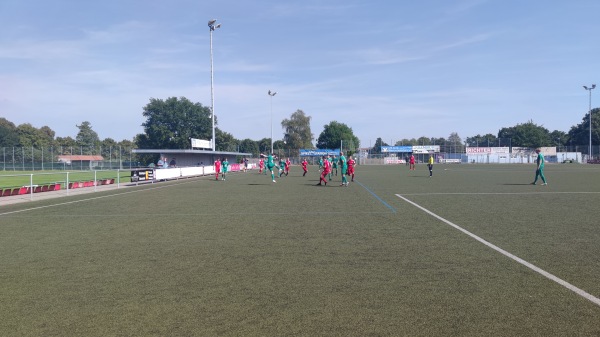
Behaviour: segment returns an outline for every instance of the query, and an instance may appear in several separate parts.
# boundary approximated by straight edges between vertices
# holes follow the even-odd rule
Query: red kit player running
[[[354,179],[354,167],[356,163],[356,161],[351,157],[349,157],[349,159],[347,162],[347,167],[348,165],[347,171],[347,175],[351,177],[351,180],[353,183]]]
[[[263,172],[264,166],[264,160],[261,158],[259,162],[259,174]]]
[[[302,166],[303,172],[304,170],[303,176],[305,176],[307,172],[307,167],[308,163],[306,159],[304,159],[301,164]]]
[[[285,162],[284,171],[285,175],[288,176],[291,164],[291,162],[289,158],[287,158]]]
[[[325,187],[327,184],[327,180],[326,178],[328,174],[330,174],[332,168],[331,163],[327,160],[325,156],[324,157],[323,170],[322,170],[319,183],[316,185],[322,185],[321,182],[325,182]]]

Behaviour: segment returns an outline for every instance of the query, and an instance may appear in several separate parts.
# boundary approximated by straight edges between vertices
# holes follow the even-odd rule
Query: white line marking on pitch
[[[8,213],[0,213],[1,216],[20,219],[29,218],[75,218],[80,217],[91,218],[96,217],[107,218],[114,217],[118,218],[123,217],[152,217],[163,216],[163,213],[153,214],[155,213],[135,213],[91,214],[64,214],[42,215],[11,215]],[[356,214],[381,214],[381,212],[363,212],[329,211],[317,212],[308,211],[306,212],[250,212],[228,213],[230,215],[272,215],[291,216],[300,215],[304,216],[317,215],[333,215]],[[208,212],[204,213],[179,213],[171,216],[182,217],[215,216],[222,217],[223,213],[221,212]],[[28,209],[31,210],[48,207],[56,206],[58,205],[52,205]],[[91,200],[92,199],[87,199],[84,201]]]
[[[403,195],[446,195],[526,195],[530,194],[534,195],[545,194],[600,194],[600,192],[584,192],[580,191],[576,192],[568,192],[546,191],[538,191],[534,192],[443,192],[435,193],[437,192],[429,193],[407,193]]]
[[[12,214],[21,213],[34,210],[48,208],[65,205],[84,202],[93,200],[100,199],[108,198],[120,195],[135,193],[156,189],[165,188],[179,185],[184,183],[177,183],[173,184],[151,187],[144,189],[139,189],[131,191],[121,192],[120,193],[117,189],[117,193],[111,194],[109,195],[99,196],[83,199],[72,201],[64,202],[48,205],[28,208],[20,210],[1,213],[0,212],[0,216],[10,215]],[[98,193],[96,192],[89,192],[92,193]]]
[[[527,267],[547,278],[574,292],[597,305],[600,306],[600,299],[575,286],[540,268],[506,251],[499,247],[494,245],[478,236],[443,218],[423,207],[398,194],[395,194],[396,196],[418,208],[430,215],[464,233],[491,248],[502,254]]]

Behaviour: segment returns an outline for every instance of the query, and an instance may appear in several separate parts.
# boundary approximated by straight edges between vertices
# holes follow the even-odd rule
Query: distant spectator
[[[176,166],[176,162],[175,158],[172,158],[172,159],[169,164],[169,167],[176,167],[177,165]]]
[[[158,168],[162,168],[164,166],[164,162],[163,162],[162,158],[159,158],[159,159],[156,165]]]
[[[161,167],[166,168],[168,168],[169,167],[168,160],[166,157],[163,159],[163,166]]]

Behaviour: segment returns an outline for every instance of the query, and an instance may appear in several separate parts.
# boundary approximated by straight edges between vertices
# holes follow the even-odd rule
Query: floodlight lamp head
[[[583,88],[586,90],[588,90],[588,87],[584,85]]]
[[[221,27],[221,23],[218,24],[213,28],[216,29]]]
[[[595,89],[596,85],[597,84],[592,84],[592,85],[591,89]]]
[[[211,19],[213,20],[209,20],[208,25],[209,26],[213,26],[216,22],[217,20],[215,19]]]

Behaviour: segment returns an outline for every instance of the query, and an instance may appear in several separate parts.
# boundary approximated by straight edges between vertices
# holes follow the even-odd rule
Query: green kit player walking
[[[228,171],[229,163],[227,159],[228,158],[224,158],[222,162],[222,180],[225,181],[226,179],[226,175]]]
[[[542,181],[542,185],[547,185],[547,182],[544,173],[544,169],[545,159],[543,155],[540,151],[540,149],[536,149],[537,157],[536,163],[537,163],[535,179],[533,180],[535,181],[530,184],[535,185],[538,179],[538,177],[541,177]]]

